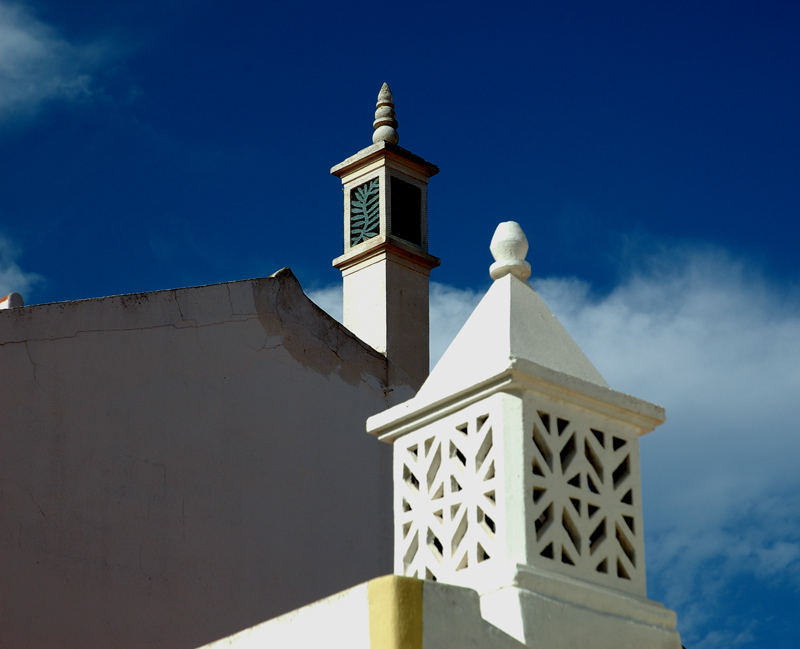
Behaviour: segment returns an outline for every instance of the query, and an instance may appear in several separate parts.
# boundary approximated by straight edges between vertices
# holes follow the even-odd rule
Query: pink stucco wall
[[[391,449],[364,433],[364,418],[413,395],[407,385],[388,386],[386,361],[312,304],[286,269],[271,278],[145,294],[27,307],[0,312],[0,645],[5,648],[70,647],[196,647],[375,576],[391,572]]]

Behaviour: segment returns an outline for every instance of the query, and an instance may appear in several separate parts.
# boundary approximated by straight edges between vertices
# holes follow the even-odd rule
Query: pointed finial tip
[[[382,86],[378,96],[378,100],[379,104],[383,101],[393,102],[392,94],[388,83],[384,82]]]
[[[373,124],[374,131],[372,139],[375,144],[386,141],[396,145],[399,141],[399,136],[396,130],[398,124],[395,117],[393,98],[391,91],[387,83],[384,82],[379,93],[376,106],[375,117]]]
[[[520,279],[525,280],[531,275],[531,266],[525,259],[529,246],[525,233],[516,221],[501,222],[497,227],[490,243],[490,250],[496,262],[490,266],[490,276],[495,280],[510,274]]]

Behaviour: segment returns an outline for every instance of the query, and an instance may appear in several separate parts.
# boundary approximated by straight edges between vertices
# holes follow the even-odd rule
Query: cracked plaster
[[[399,371],[308,300],[290,270],[285,269],[268,278],[210,286],[27,307],[0,312],[0,406],[5,414],[0,436],[0,556],[3,642],[6,647],[196,646],[391,569],[390,451],[364,433],[365,417],[413,394]],[[324,536],[327,552],[319,552],[318,539]],[[297,581],[297,565],[303,566],[303,580]]]

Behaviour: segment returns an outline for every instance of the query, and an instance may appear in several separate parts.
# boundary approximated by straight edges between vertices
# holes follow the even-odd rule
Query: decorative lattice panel
[[[375,178],[351,190],[350,195],[350,245],[353,246],[376,236],[380,233],[380,180]]]
[[[535,415],[532,433],[533,449],[530,465],[532,475],[533,525],[533,559],[538,564],[627,590],[640,590],[634,587],[644,582],[643,549],[638,479],[638,451],[636,439],[608,432],[549,410],[538,410]]]
[[[497,501],[497,469],[498,455],[491,418],[487,413],[452,425],[441,423],[429,428],[420,430],[395,444],[396,551],[402,559],[403,574],[428,579],[445,579],[449,576],[489,560],[495,552],[495,537],[500,513]]]

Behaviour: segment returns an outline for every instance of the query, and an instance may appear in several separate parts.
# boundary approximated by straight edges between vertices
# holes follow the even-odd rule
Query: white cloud
[[[22,270],[16,262],[19,255],[19,250],[12,241],[0,233],[0,298],[12,292],[20,293],[27,303],[30,290],[43,279],[40,275]]]
[[[720,599],[736,578],[754,579],[766,589],[773,582],[800,589],[800,474],[796,469],[800,450],[800,429],[796,414],[800,384],[800,312],[796,295],[770,286],[755,271],[717,251],[675,250],[652,261],[647,270],[634,273],[606,296],[595,297],[584,282],[557,278],[538,281],[534,285],[613,388],[663,404],[669,421],[641,442],[649,581],[669,606],[677,608],[685,645],[694,647],[743,646],[755,641],[757,633],[748,621],[730,619],[728,628],[710,628],[721,620]]]
[[[0,0],[0,121],[17,116],[33,114],[43,102],[54,100],[76,101],[93,95],[91,74],[101,55],[101,49],[96,45],[78,45],[67,42],[51,27],[42,22],[23,4]]]
[[[339,322],[342,322],[343,316],[342,286],[339,284],[319,289],[307,291],[307,296],[321,308]]]

